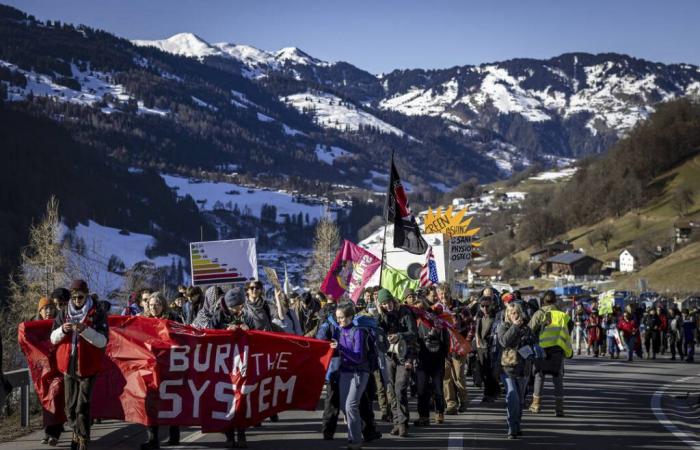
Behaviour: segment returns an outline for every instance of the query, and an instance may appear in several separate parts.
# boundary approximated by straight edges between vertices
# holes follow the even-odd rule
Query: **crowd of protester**
[[[390,434],[405,438],[413,427],[427,427],[443,424],[445,416],[468,412],[467,376],[472,378],[474,389],[480,390],[480,402],[493,402],[503,395],[506,403],[507,439],[520,438],[523,409],[539,414],[545,377],[550,376],[554,385],[554,415],[564,416],[564,361],[576,354],[618,358],[622,352],[631,362],[634,355],[653,359],[670,351],[671,359],[693,362],[697,330],[697,313],[679,309],[674,305],[645,308],[635,304],[600,315],[596,302],[574,304],[568,311],[562,310],[560,299],[551,291],[526,301],[518,291],[499,293],[490,286],[462,301],[452,296],[448,285],[441,284],[406,292],[401,300],[380,287],[367,287],[357,302],[328,297],[319,291],[287,294],[272,288],[266,297],[263,283],[255,280],[226,291],[215,285],[207,288],[178,286],[176,298],[169,299],[161,292],[146,288],[133,293],[120,314],[174,321],[202,329],[233,329],[274,331],[327,340],[335,352],[326,376],[326,391],[321,429],[323,439],[334,440],[341,410],[348,427],[348,449],[361,449],[362,443],[382,438],[375,421],[374,405],[377,401],[382,420],[393,424]],[[99,300],[82,280],[75,280],[69,288],[57,288],[49,297],[40,299],[35,320],[55,320],[50,339],[57,348],[57,365],[65,376],[66,416],[72,431],[71,448],[85,450],[91,437],[90,397],[101,354],[108,340],[107,315],[114,309],[110,303]],[[246,429],[239,428],[226,431],[226,448],[247,448]],[[63,424],[46,423],[44,444],[56,446],[64,429]],[[146,427],[147,439],[141,449],[160,448],[159,427]],[[178,426],[169,426],[167,444],[176,446],[181,440]],[[408,401],[411,396],[417,397],[416,411],[412,414]]]

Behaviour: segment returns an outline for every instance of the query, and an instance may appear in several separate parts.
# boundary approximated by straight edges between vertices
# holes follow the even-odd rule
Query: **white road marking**
[[[203,437],[203,433],[200,431],[196,431],[186,436],[180,440],[180,443],[189,443],[194,442],[198,440]],[[186,446],[179,445],[177,446],[173,446],[167,447],[174,450],[179,449],[186,449],[190,447]]]
[[[659,423],[676,436],[681,441],[693,449],[700,450],[700,443],[696,440],[694,435],[682,431],[667,418],[662,408],[662,398],[666,390],[673,385],[677,383],[682,383],[700,375],[686,377],[676,380],[673,382],[665,385],[654,393],[651,399],[651,408]]]
[[[464,433],[449,433],[447,450],[463,450],[463,441]]]

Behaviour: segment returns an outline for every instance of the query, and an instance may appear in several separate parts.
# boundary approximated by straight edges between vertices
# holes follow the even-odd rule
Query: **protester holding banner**
[[[219,299],[223,296],[223,292],[221,288],[217,286],[211,286],[205,291],[203,302],[191,324],[194,328],[205,329],[211,327],[211,319],[215,308]],[[194,313],[194,308],[193,309],[193,315]]]
[[[602,322],[597,309],[593,309],[586,322],[586,326],[588,339],[588,346],[593,351],[594,357],[598,357],[600,353],[601,342],[603,338],[602,328]]]
[[[86,450],[90,437],[90,428],[91,424],[90,407],[93,386],[96,374],[101,370],[102,356],[107,343],[108,333],[107,314],[98,304],[94,304],[89,295],[87,283],[83,280],[74,280],[71,285],[71,299],[66,310],[56,317],[51,335],[51,342],[57,346],[56,361],[59,369],[64,375],[65,401],[66,417],[73,430],[71,450]]]
[[[189,325],[193,323],[204,303],[204,298],[202,290],[199,286],[189,286],[186,292],[186,296],[188,300],[189,307],[183,306],[183,311],[185,314],[186,319],[185,323]]]
[[[406,437],[408,434],[407,430],[410,417],[408,399],[408,389],[414,360],[416,356],[414,350],[417,339],[417,327],[416,322],[408,307],[399,304],[385,288],[378,292],[379,312],[378,321],[380,327],[384,330],[390,346],[386,356],[389,378],[386,389],[394,391],[391,405],[394,424],[391,434]]]
[[[265,300],[263,296],[263,285],[261,281],[257,280],[248,283],[246,288],[247,300],[244,308],[247,319],[251,324],[251,329],[266,331],[273,331],[273,316],[271,312],[270,306]]]
[[[273,323],[280,327],[284,332],[299,335],[304,335],[296,310],[291,308],[290,301],[286,294],[275,287],[274,293],[275,303],[275,314],[273,320],[272,318]]]
[[[224,297],[220,299],[215,308],[212,316],[211,329],[225,329],[234,330],[238,328],[244,330],[248,330],[251,322],[246,320],[246,315],[244,314],[245,300],[245,295],[241,290],[235,289],[231,289],[225,293]],[[245,432],[245,428],[237,428],[226,432],[226,448],[247,448],[247,441]]]
[[[55,415],[51,413],[44,408],[42,408],[42,416],[44,427],[44,437],[40,443],[52,446],[56,446],[63,430],[63,422],[56,419]],[[37,314],[32,320],[55,320],[55,318],[58,313],[55,303],[51,302],[48,298],[42,297],[39,302],[37,309]],[[2,406],[2,402],[0,402],[0,406]]]
[[[607,343],[606,342],[607,352],[611,359],[619,359],[620,349],[618,345],[619,337],[619,331],[617,327],[617,321],[612,313],[608,313],[605,317],[603,321],[603,326]]]

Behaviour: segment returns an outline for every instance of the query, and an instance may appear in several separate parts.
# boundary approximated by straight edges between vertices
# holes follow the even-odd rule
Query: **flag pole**
[[[394,150],[392,149],[390,164],[390,171],[388,179],[387,197],[385,201],[384,214],[384,229],[382,245],[382,250],[380,272],[379,287],[381,288],[382,284],[383,270],[385,265],[386,251],[386,237],[388,225],[387,208],[390,197],[391,191],[391,173],[393,162],[394,154]]]

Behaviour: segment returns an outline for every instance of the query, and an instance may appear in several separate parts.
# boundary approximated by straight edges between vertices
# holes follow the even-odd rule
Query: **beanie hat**
[[[393,297],[391,293],[386,289],[383,288],[379,290],[377,302],[380,304],[385,304],[393,300]]]
[[[224,296],[224,303],[227,308],[233,308],[243,304],[244,300],[243,292],[239,289],[229,289]]]
[[[513,294],[509,293],[507,293],[503,295],[501,299],[504,302],[502,303],[508,304],[514,300],[514,298]]]
[[[37,312],[41,312],[41,311],[44,307],[54,304],[46,297],[41,297],[38,304],[37,311]]]
[[[81,279],[77,279],[72,281],[70,288],[71,291],[77,291],[86,293],[90,292],[89,291],[88,287],[87,282]]]
[[[64,302],[68,302],[70,299],[70,292],[68,289],[64,288],[56,288],[52,293],[50,298],[52,299],[56,299],[61,300]]]

